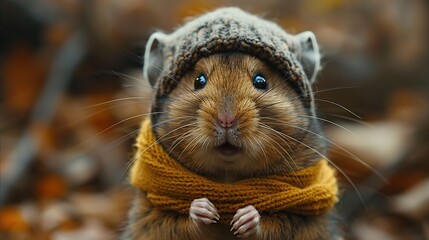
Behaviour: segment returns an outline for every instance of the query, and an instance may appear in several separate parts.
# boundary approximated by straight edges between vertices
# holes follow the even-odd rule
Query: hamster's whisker
[[[264,161],[265,165],[264,163],[265,166],[269,166],[269,161],[267,157],[267,155],[264,149],[263,145],[260,141],[259,139],[254,136],[251,137],[255,140],[255,141],[258,146],[259,144],[260,149],[261,149],[264,156],[265,162]]]
[[[184,125],[183,126],[176,128],[160,137],[140,153],[142,154],[146,151],[151,147],[156,144],[157,144],[166,137],[170,135],[170,134],[183,128],[188,126],[189,125],[194,125],[194,123],[190,124]],[[133,163],[136,159],[136,157],[134,157],[130,163],[128,163],[125,169],[121,175],[123,176],[124,173],[128,171],[129,168]]]
[[[314,135],[323,139],[340,149],[351,156],[351,158],[367,168],[376,174],[380,179],[386,183],[387,183],[387,181],[384,176],[380,175],[382,174],[376,170],[371,166],[367,163],[358,157],[357,156],[335,142],[327,138],[322,135],[316,133],[307,129],[297,126],[285,123],[282,123],[290,127],[304,131]]]
[[[274,85],[269,88],[263,92],[259,93],[261,94],[255,98],[254,101],[257,102],[262,98],[267,95],[277,87],[281,85],[277,83],[277,84]]]
[[[351,157],[348,153],[343,151],[342,149],[334,148],[329,148],[328,150],[329,154],[332,153],[339,156],[348,158],[352,158],[353,161],[354,160],[356,159],[353,159],[353,157]],[[372,173],[374,171],[370,169],[369,169]]]
[[[126,164],[126,165],[122,172],[121,173],[117,182],[115,185],[115,191],[125,175],[128,171],[129,169],[139,157],[137,154]],[[160,141],[171,133],[181,129],[181,128],[186,127],[186,125],[175,129],[165,134],[152,143],[140,153],[142,154],[148,150],[150,148],[156,144],[159,144]]]
[[[111,106],[105,107],[99,110],[95,111],[91,111],[91,113],[89,114],[87,114],[81,118],[74,121],[63,126],[63,128],[70,128],[75,126],[82,122],[84,122],[89,119],[98,114],[115,108],[130,104],[129,102],[120,102],[122,103],[117,103]],[[80,111],[84,110],[88,108],[97,107],[94,105],[90,105],[92,106],[84,107],[80,107],[76,109],[76,111]],[[100,103],[99,105],[104,105],[104,103]]]
[[[195,148],[196,144],[193,144],[205,133],[200,133],[200,134],[192,139],[185,147],[177,158],[178,159],[180,159],[183,154],[188,148],[189,146],[193,145],[193,147],[189,150],[191,151]],[[192,131],[191,132],[188,137],[192,135],[195,131],[196,130]]]
[[[171,147],[168,153],[170,155],[176,147],[180,145],[183,141],[192,135],[193,131],[196,131],[193,129],[189,129],[189,130],[185,132],[178,137],[177,138],[171,145]]]
[[[328,103],[338,107],[346,111],[355,117],[359,119],[361,119],[361,117],[349,109],[344,106],[340,104],[329,100],[317,98],[314,98],[315,101],[318,101]]]
[[[117,144],[121,144],[131,137],[133,135],[139,132],[140,129],[135,129],[137,130],[134,130],[128,133],[123,136],[120,137],[106,145],[102,147],[102,149],[106,149],[116,145]]]
[[[138,62],[136,63],[143,64],[144,62],[144,57],[141,56],[133,52],[133,50],[128,49],[124,47],[121,47],[121,50],[132,55],[134,57],[138,59]],[[139,47],[140,45],[142,43],[139,43]],[[133,60],[135,60],[134,58]]]
[[[177,147],[186,139],[191,135],[192,130],[189,130],[187,131],[179,136],[179,138],[178,136],[171,145],[170,150],[169,148],[168,154],[171,155],[171,154],[175,149]]]
[[[138,156],[135,156],[127,163],[124,169],[121,173],[119,178],[116,184],[115,183],[115,188],[114,192],[116,192],[117,188],[125,175],[128,171],[129,169],[137,159]],[[189,124],[185,125],[184,125],[169,132],[165,134],[159,138],[151,144],[145,149],[140,153],[142,154],[146,151],[151,147],[160,142],[164,139],[165,141],[165,137],[176,131],[188,126],[194,125],[194,123]],[[137,131],[141,129],[136,130]],[[133,132],[135,132],[134,130]]]
[[[136,160],[137,158],[137,156],[134,156],[128,161],[123,169],[120,174],[115,183],[113,193],[116,193],[117,189],[118,189],[119,185],[123,179],[125,175]]]
[[[281,145],[271,137],[270,136],[266,134],[261,132],[263,134],[272,141],[268,141],[270,142],[274,142],[275,143],[286,153],[290,160],[286,159],[283,155],[277,148],[274,148],[282,157],[286,162],[292,172],[294,171],[294,169],[290,163],[291,162],[294,164],[296,169],[298,169],[298,166],[297,166],[295,161],[288,151]],[[269,126],[262,123],[261,122],[261,127],[267,129],[267,130],[272,132],[282,140],[290,149],[290,145],[287,142],[282,136],[277,133],[277,130],[274,129]],[[297,180],[299,181],[298,178]]]
[[[312,118],[326,122],[338,127],[348,132],[353,135],[355,135],[355,133],[354,133],[350,130],[343,126],[337,123],[320,117],[308,115],[300,115],[297,117]]]
[[[273,131],[275,131],[282,136],[288,139],[295,141],[305,147],[311,150],[315,153],[321,157],[325,159],[334,167],[339,171],[350,184],[356,192],[361,202],[365,205],[365,202],[364,202],[361,194],[356,186],[348,175],[337,165],[324,154],[321,153],[317,150],[301,141],[300,141],[293,137],[273,129]]]
[[[189,146],[193,145],[189,151],[191,151],[192,152],[198,144],[197,143],[200,139],[200,138],[204,136],[204,133],[200,133],[200,134],[192,139],[185,147],[177,158],[178,161],[182,156],[183,154]],[[192,166],[191,166],[194,171],[194,172],[198,173],[204,166],[205,162],[201,161],[196,161],[198,162],[193,161],[195,162],[192,162]],[[192,135],[193,131],[189,134]],[[207,141],[207,136],[206,139]]]
[[[97,107],[109,104],[125,101],[136,100],[146,99],[149,101],[147,102],[152,102],[152,101],[151,97],[135,96],[133,97],[126,97],[122,98],[114,99],[107,101],[91,105],[78,108],[78,110],[83,109],[85,109]],[[139,102],[141,102],[140,100]]]
[[[247,136],[243,136],[243,139],[244,137],[251,146],[251,150],[253,151],[248,151],[254,153],[257,149],[258,151],[258,148],[252,140]],[[244,148],[248,150],[250,149],[246,148]]]
[[[176,103],[184,104],[184,106],[189,105],[193,106],[194,108],[198,108],[199,106],[198,102],[194,102],[184,99],[183,99],[179,97],[170,97],[171,101],[174,101]]]
[[[128,80],[133,80],[140,83],[143,83],[143,85],[141,84],[139,84],[139,87],[144,86],[146,88],[152,89],[152,86],[149,85],[147,81],[143,81],[143,79],[138,78],[134,76],[125,73],[121,73],[114,71],[112,71],[112,73],[119,77],[128,82],[131,82]],[[126,86],[128,87],[133,86],[129,83],[130,84]]]
[[[343,126],[339,124],[329,120],[315,116],[307,115],[300,115],[297,117],[310,118],[317,119],[331,124],[336,126],[346,131],[355,136],[355,133],[354,133],[350,130]],[[280,124],[287,124],[290,122],[279,119],[268,117],[261,117],[261,119],[265,119],[274,121],[279,123]]]
[[[319,113],[335,117],[343,119],[357,123],[369,128],[374,129],[376,128],[371,124],[367,122],[350,117],[345,116],[337,114],[326,112],[319,111]]]
[[[156,141],[161,142],[161,140],[172,139],[170,138],[177,137],[173,135],[174,136],[169,136],[168,138],[164,138],[168,136],[168,135],[172,135],[173,132],[175,132],[181,129],[186,127],[193,126],[196,124],[194,123],[188,123],[190,124],[186,124],[176,128],[170,131],[159,138],[158,139],[158,140]],[[182,134],[181,135],[185,134],[189,131],[186,132]]]
[[[202,146],[202,149],[208,149],[209,147],[210,141],[211,139],[207,136],[205,136]]]
[[[287,81],[293,77],[293,75],[291,75],[283,80]]]
[[[333,91],[340,90],[350,89],[359,88],[358,86],[351,86],[347,87],[341,87],[331,88],[318,90],[313,92],[315,94],[323,92]]]
[[[206,149],[204,145],[208,140],[207,134],[200,134],[197,139],[197,143],[196,144],[200,146],[200,149]],[[193,150],[192,148],[191,150]]]
[[[268,130],[273,132],[275,134],[288,146],[290,151],[292,151],[292,149],[289,143],[283,138],[279,135],[278,134],[276,131],[271,131],[274,129],[269,126],[263,123],[260,123],[261,127],[262,127]],[[286,150],[280,145],[270,137],[268,135],[268,137],[281,147],[289,157],[290,159],[294,164],[296,168],[298,168],[294,160],[288,151]],[[292,166],[290,166],[291,168],[291,170],[293,170]]]
[[[95,135],[91,137],[86,141],[85,141],[81,144],[85,144],[91,141],[102,134],[119,125],[130,120],[140,118],[147,116],[149,116],[153,114],[164,113],[162,112],[150,112],[152,113],[147,113],[135,115],[136,116],[129,117],[118,122],[106,128],[100,132]]]
[[[268,117],[260,117],[261,120],[270,120],[280,123],[278,124],[288,123],[288,121],[284,121],[279,119]],[[286,144],[291,152],[292,150],[293,152],[291,145],[294,145],[292,146],[297,147],[297,144],[294,142],[286,141],[283,139],[282,139]],[[258,123],[262,126],[268,127],[271,132],[272,129],[276,130],[268,124],[261,122]],[[270,124],[272,124],[272,125],[276,125],[275,124],[274,122]],[[277,133],[277,130],[276,131]]]
[[[155,125],[154,123],[152,127],[157,127],[167,123],[173,122],[178,120],[179,119],[194,119],[194,117],[192,116],[184,116],[180,117],[175,117],[175,118],[162,121],[158,122]]]
[[[271,146],[276,150],[285,161],[287,164],[291,172],[292,173],[293,173],[297,181],[301,184],[302,184],[300,180],[297,177],[294,170],[298,169],[296,164],[294,160],[287,150],[283,148],[280,144],[271,137],[269,135],[262,133],[263,134],[269,139],[272,141],[268,141],[266,142],[270,142]],[[276,143],[276,145],[282,149],[286,154],[289,158],[291,160],[289,160],[271,143]],[[294,169],[290,163],[291,162],[293,162],[295,166],[296,169]],[[263,126],[262,127],[268,130],[272,130]],[[285,141],[284,139],[280,137],[283,141]]]
[[[166,138],[160,139],[163,141],[160,141],[160,142],[174,138],[177,138],[173,141],[173,145],[178,141],[180,140],[183,135],[188,133],[193,129],[190,129],[183,133],[171,134],[183,128],[194,126],[196,126],[196,123],[190,123],[182,125],[179,127],[175,128],[168,133],[167,133],[164,135],[162,136],[166,137],[167,135],[171,135]]]
[[[273,102],[269,104],[260,104],[259,106],[262,108],[268,108],[278,104],[284,104],[284,101],[275,101],[277,102]]]

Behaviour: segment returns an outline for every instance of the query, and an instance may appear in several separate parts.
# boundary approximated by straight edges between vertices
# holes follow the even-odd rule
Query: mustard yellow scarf
[[[187,215],[191,202],[195,199],[206,197],[215,205],[223,221],[229,221],[237,210],[251,204],[260,212],[268,212],[273,213],[281,211],[304,215],[315,215],[324,213],[331,209],[336,202],[338,189],[334,170],[328,165],[326,160],[321,160],[315,165],[290,174],[248,179],[230,184],[216,182],[189,171],[168,155],[161,146],[157,143],[151,128],[151,122],[147,119],[143,124],[137,140],[137,151],[136,160],[131,170],[130,177],[132,185],[145,191],[150,202],[155,206],[161,209],[175,211]]]

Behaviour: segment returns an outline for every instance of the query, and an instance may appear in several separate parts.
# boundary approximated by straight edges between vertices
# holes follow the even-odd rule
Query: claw
[[[196,199],[192,202],[190,207],[189,214],[190,218],[196,222],[198,222],[206,224],[211,224],[216,223],[219,221],[220,217],[214,205],[206,198],[202,198],[200,199]]]
[[[238,210],[230,224],[231,225],[232,225],[230,232],[231,231],[235,230],[234,234],[238,237],[247,237],[252,235],[256,233],[259,228],[260,218],[260,216],[259,212],[252,206],[250,205],[246,207]]]

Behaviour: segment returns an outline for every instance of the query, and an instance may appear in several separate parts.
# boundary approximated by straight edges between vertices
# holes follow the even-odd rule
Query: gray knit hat
[[[199,59],[216,53],[231,52],[238,52],[248,54],[256,57],[278,69],[286,81],[290,81],[302,97],[307,106],[313,108],[313,96],[310,84],[315,80],[320,64],[320,58],[318,46],[313,32],[304,32],[297,35],[288,34],[276,24],[245,12],[237,8],[230,7],[222,8],[193,19],[169,35],[157,31],[150,37],[145,49],[145,63],[143,71],[144,77],[152,83],[157,91],[157,99],[166,97],[177,85],[186,72],[193,67]]]

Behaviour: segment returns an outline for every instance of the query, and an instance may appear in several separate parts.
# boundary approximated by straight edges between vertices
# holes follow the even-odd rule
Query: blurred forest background
[[[130,0],[0,0],[0,103],[1,107],[0,194],[0,239],[11,239],[100,240],[117,239],[123,226],[133,191],[127,183],[127,168],[133,153],[133,139],[147,108],[151,90],[142,79],[142,55],[147,37],[156,30],[171,31],[188,17],[222,6],[237,6],[276,22],[292,33],[308,30],[314,31],[319,41],[323,55],[323,68],[315,87],[318,109],[327,134],[333,141],[330,157],[347,175],[349,179],[340,174],[342,189],[342,199],[338,206],[340,225],[346,239],[429,239],[429,24],[429,3],[425,0],[303,0],[299,1],[269,0],[264,1]],[[360,158],[372,167],[373,171],[355,159]]]

